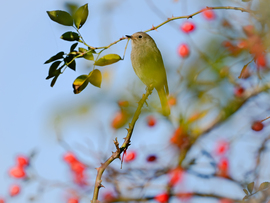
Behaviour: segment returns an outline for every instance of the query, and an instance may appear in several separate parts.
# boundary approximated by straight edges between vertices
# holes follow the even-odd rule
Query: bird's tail
[[[165,116],[169,116],[170,114],[170,109],[167,98],[167,95],[166,95],[164,87],[163,88],[157,89],[157,90],[160,100],[162,108],[162,114]]]

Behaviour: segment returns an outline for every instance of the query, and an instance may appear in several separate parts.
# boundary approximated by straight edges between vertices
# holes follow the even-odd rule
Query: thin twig
[[[259,122],[262,122],[270,118],[270,116],[269,116],[264,119]]]
[[[192,14],[184,16],[174,17],[169,18],[165,21],[157,26],[151,26],[153,27],[143,32],[148,32],[154,30],[155,30],[171,21],[179,19],[187,19],[192,18],[192,17],[201,13],[206,10],[211,9],[219,10],[223,9],[232,10],[238,10],[244,12],[250,13],[255,19],[256,17],[251,10],[248,10],[240,7],[224,6],[221,6],[217,7],[207,7],[196,12]],[[97,47],[87,46],[92,49],[107,49],[113,45],[125,39],[128,39],[125,37],[121,37],[120,39],[106,46],[101,47]]]
[[[168,18],[167,20],[160,24],[156,26],[154,26],[150,29],[149,29],[144,32],[150,32],[148,31],[156,30],[158,28],[171,21],[179,19],[188,19],[205,11],[205,10],[216,9],[221,9],[238,10],[243,12],[247,12],[251,14],[252,14],[252,12],[240,7],[224,6],[225,7],[221,6],[222,7],[207,7],[196,12],[190,15],[175,17]]]
[[[127,136],[124,138],[125,140],[121,147],[122,148],[119,148],[119,144],[117,140],[117,137],[114,141],[114,143],[116,147],[116,151],[111,153],[113,154],[103,163],[101,165],[98,169],[97,167],[97,174],[93,196],[92,203],[97,203],[98,201],[99,188],[104,187],[101,183],[102,182],[101,177],[102,179],[102,175],[105,170],[109,165],[112,162],[116,159],[119,158],[120,160],[120,156],[123,151],[127,149],[130,144],[130,142],[134,127],[135,127],[135,124],[138,119],[141,112],[141,110],[149,95],[152,93],[153,87],[147,87],[146,93],[144,94],[143,95],[140,101],[139,101],[137,109],[130,124],[129,125]]]

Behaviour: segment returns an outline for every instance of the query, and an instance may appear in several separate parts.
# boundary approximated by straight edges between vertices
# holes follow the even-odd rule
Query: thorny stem
[[[130,142],[133,131],[135,124],[138,119],[141,112],[141,110],[149,95],[152,93],[153,87],[151,86],[152,87],[147,87],[146,93],[144,94],[138,104],[137,110],[136,110],[132,120],[130,124],[129,123],[129,127],[127,130],[128,132],[126,137],[124,138],[125,140],[121,147],[122,148],[119,148],[119,144],[117,140],[117,137],[114,141],[114,143],[116,147],[116,151],[111,153],[113,154],[103,163],[101,165],[98,169],[97,167],[97,174],[93,196],[91,203],[97,203],[98,201],[98,199],[99,189],[104,186],[101,184],[102,180],[101,181],[102,175],[105,170],[109,165],[112,162],[116,159],[119,158],[120,160],[120,156],[123,151],[127,149],[130,144]]]
[[[117,158],[120,158],[121,153],[129,147],[131,138],[135,124],[139,117],[141,110],[149,95],[152,93],[153,87],[148,87],[146,92],[143,96],[141,100],[139,101],[137,109],[130,124],[129,123],[128,133],[126,137],[124,142],[120,148],[117,139],[115,139],[114,143],[116,147],[116,151],[112,153],[112,155],[103,163],[101,165],[97,170],[97,174],[93,196],[91,203],[98,203],[98,199],[99,189],[104,186],[101,183],[102,174],[112,161],[113,161]],[[251,13],[253,12],[240,7],[236,7],[227,6],[223,7],[207,7],[196,12],[190,15],[175,17],[168,18],[167,20],[162,23],[147,30],[144,32],[148,32],[154,30],[155,30],[171,21],[179,19],[184,19],[184,18],[188,19],[193,17],[194,16],[199,14],[208,9],[222,9],[237,10],[250,13],[252,16],[256,18],[253,13]],[[85,43],[83,43],[89,47],[89,48],[94,49],[102,49],[99,53],[99,54],[106,49],[107,49],[113,45],[127,38],[123,37],[118,40],[114,42],[113,42],[107,46],[99,47],[93,47],[89,46]]]

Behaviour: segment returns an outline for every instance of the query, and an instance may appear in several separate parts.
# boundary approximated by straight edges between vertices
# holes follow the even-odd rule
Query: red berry
[[[160,194],[156,196],[155,197],[154,199],[158,202],[163,203],[168,202],[169,198],[169,195],[167,193],[163,193],[161,194]]]
[[[181,57],[185,58],[189,56],[190,52],[188,45],[184,44],[181,44],[178,48],[178,53]]]
[[[221,159],[217,166],[218,168],[217,175],[223,177],[228,177],[229,163],[228,159],[224,158],[222,159]]]
[[[156,122],[156,120],[154,116],[148,116],[147,119],[148,126],[151,127],[155,126]]]
[[[10,176],[14,177],[15,178],[24,178],[26,174],[25,173],[24,169],[21,167],[16,166],[16,167],[11,168],[9,171]]]
[[[70,164],[75,163],[73,162],[77,162],[77,158],[75,156],[72,152],[67,152],[64,156],[64,161]]]
[[[211,9],[207,9],[203,11],[203,16],[208,20],[213,20],[215,18],[215,14],[213,10]]]
[[[177,168],[173,169],[173,170],[169,172],[170,182],[169,180],[169,185],[173,186],[177,184],[178,182],[182,180],[183,176],[183,170],[180,168]]]
[[[71,165],[72,172],[73,171],[76,173],[83,173],[83,172],[85,169],[84,163],[83,165],[81,162],[77,161],[78,162],[73,162]]]
[[[66,203],[78,203],[80,201],[76,198],[72,198],[68,199],[68,202]]]
[[[237,43],[237,47],[243,49],[249,48],[248,47],[248,40],[241,40]]]
[[[177,101],[176,97],[175,97],[171,95],[170,97],[169,95],[168,102],[170,106],[172,106],[176,105]]]
[[[112,121],[111,125],[114,129],[118,129],[125,125],[125,123],[126,123],[128,119],[127,114],[122,111],[120,111],[116,113],[115,116]]]
[[[87,185],[86,178],[84,174],[85,173],[75,173],[74,176],[74,182],[79,185]]]
[[[136,152],[132,151],[129,151],[128,153],[127,151],[124,157],[125,162],[129,162],[134,160],[136,157]]]
[[[0,198],[0,203],[5,203],[5,200],[2,198]]]
[[[129,102],[127,101],[118,101],[118,105],[121,107],[128,107],[129,106]]]
[[[248,25],[246,26],[245,26],[242,28],[245,34],[249,37],[253,36],[255,33],[255,29],[253,25]]]
[[[151,155],[147,157],[147,162],[152,162],[156,161],[157,157],[155,155]]]
[[[267,63],[265,54],[259,54],[256,58],[256,62],[259,68],[262,68],[266,66],[266,62]]]
[[[222,42],[222,45],[227,48],[229,48],[233,46],[233,44],[229,41],[226,40]]]
[[[257,131],[261,131],[264,127],[263,123],[259,121],[255,121],[252,125],[252,130]]]
[[[23,167],[27,166],[29,163],[29,161],[27,157],[21,156],[17,156],[17,162],[18,166]]]
[[[225,141],[220,141],[217,143],[216,154],[219,155],[223,155],[227,151],[229,147],[229,143]]]
[[[195,24],[191,22],[187,21],[183,23],[181,27],[182,31],[186,33],[188,33],[192,32],[195,28]]]
[[[107,192],[103,195],[103,199],[107,202],[111,202],[114,198],[115,200],[115,195],[111,192]]]
[[[170,142],[175,145],[181,149],[183,149],[190,145],[190,140],[188,135],[184,127],[178,127],[174,132],[173,136],[171,137]]]
[[[222,158],[218,164],[218,168],[221,170],[226,171],[224,170],[228,170],[228,167],[229,163],[227,158]]]
[[[240,87],[236,87],[234,90],[234,95],[237,97],[241,97],[243,94],[245,90],[243,87],[239,86]]]
[[[15,196],[19,194],[20,192],[20,186],[18,185],[13,185],[11,186],[9,191],[11,196]]]

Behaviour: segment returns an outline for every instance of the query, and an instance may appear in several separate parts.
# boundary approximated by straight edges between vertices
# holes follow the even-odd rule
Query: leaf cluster
[[[248,199],[255,194],[261,191],[263,191],[267,189],[267,187],[268,189],[270,185],[269,185],[270,183],[269,182],[265,182],[261,183],[257,191],[253,192],[254,188],[254,182],[252,182],[247,185],[247,189],[243,189],[243,191],[244,191],[246,195],[243,199],[244,200]]]
[[[46,79],[50,79],[53,78],[51,82],[51,87],[53,87],[60,74],[62,74],[67,67],[75,71],[76,71],[76,59],[81,58],[92,61],[94,66],[92,71],[90,73],[78,76],[73,83],[73,90],[75,94],[81,93],[89,83],[97,87],[101,87],[102,77],[100,70],[96,69],[95,70],[95,66],[104,66],[112,64],[117,62],[122,59],[119,55],[115,54],[109,54],[99,58],[100,54],[107,48],[95,48],[86,44],[81,35],[79,30],[85,23],[88,17],[89,12],[87,3],[79,8],[71,14],[65,11],[60,10],[46,11],[51,20],[59,24],[66,26],[71,26],[75,28],[76,32],[70,31],[63,33],[60,38],[66,41],[78,41],[71,45],[69,53],[66,54],[62,51],[53,56],[44,63],[47,64],[53,62],[50,67],[48,75]],[[78,43],[82,43],[83,45],[88,46],[86,48],[80,47],[76,50]],[[98,53],[94,50],[99,50],[97,49],[101,49]]]

